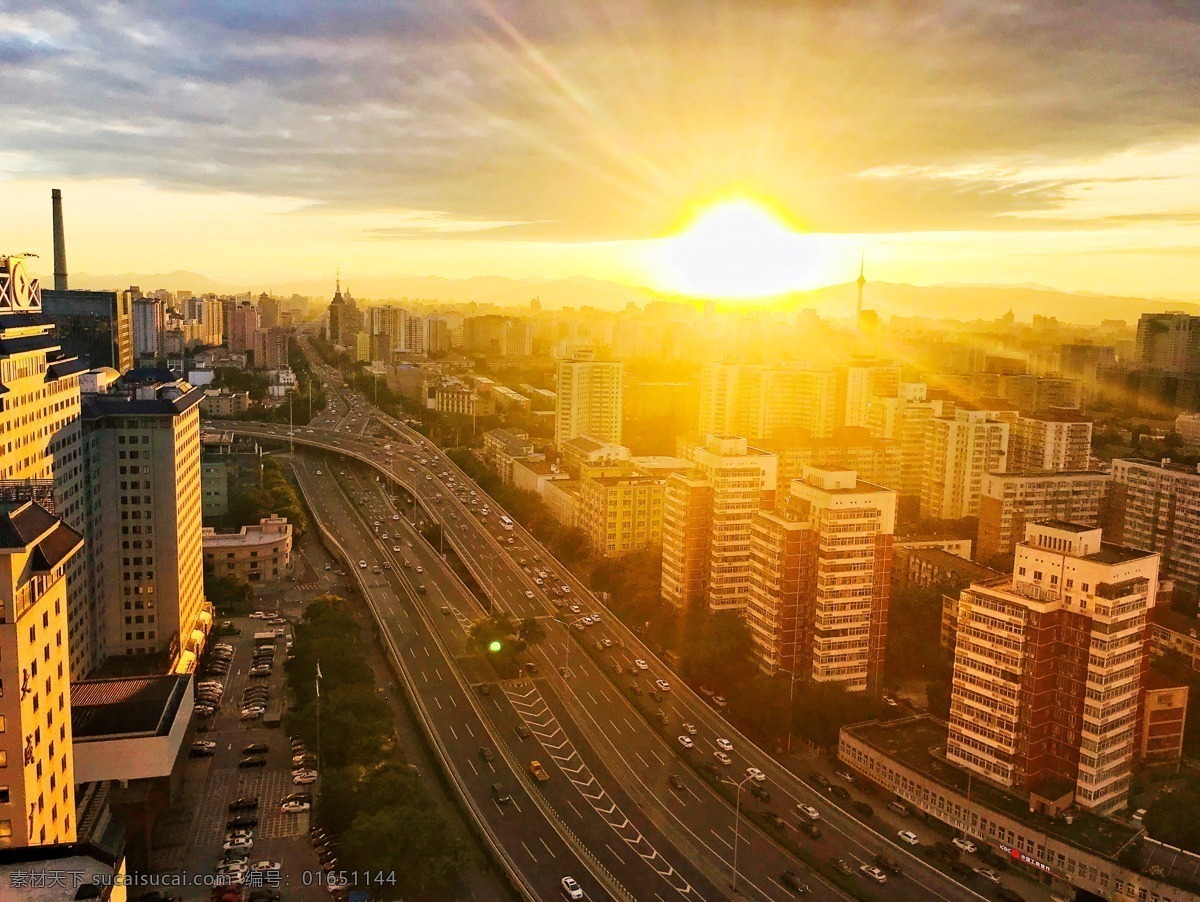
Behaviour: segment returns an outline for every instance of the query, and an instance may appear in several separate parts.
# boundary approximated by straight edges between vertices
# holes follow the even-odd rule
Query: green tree
[[[520,621],[517,632],[518,637],[529,646],[535,646],[544,641],[547,635],[545,628],[536,618],[525,618]]]

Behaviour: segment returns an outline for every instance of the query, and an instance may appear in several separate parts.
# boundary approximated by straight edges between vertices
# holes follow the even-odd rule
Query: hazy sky
[[[864,249],[874,278],[916,282],[1039,282],[1070,289],[1194,298],[1200,295],[1200,6],[1188,0],[941,0],[726,0],[635,0],[311,2],[225,0],[47,3],[0,1],[0,252],[39,251],[49,272],[49,188],[65,190],[71,270],[92,272],[194,270],[221,279],[302,277],[333,272],[437,274],[584,275],[643,283],[654,281],[653,240],[668,234],[707,201],[737,193],[765,199],[797,228],[816,234],[804,266],[814,281],[848,281]]]

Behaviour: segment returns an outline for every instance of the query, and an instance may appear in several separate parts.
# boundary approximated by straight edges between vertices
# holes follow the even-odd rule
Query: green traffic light
[[[494,653],[500,651],[502,647],[501,641],[492,641],[489,645],[489,651]]]

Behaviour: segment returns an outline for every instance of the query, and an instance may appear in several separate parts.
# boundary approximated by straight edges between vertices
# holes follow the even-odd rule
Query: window
[[[11,820],[5,819],[0,821],[0,838],[12,838],[12,825]]]
[[[8,786],[0,786],[0,804],[6,804],[10,802],[10,790]]]

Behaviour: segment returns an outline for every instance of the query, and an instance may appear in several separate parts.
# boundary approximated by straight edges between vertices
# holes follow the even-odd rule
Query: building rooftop
[[[46,572],[58,566],[83,544],[83,537],[43,507],[31,501],[0,501],[0,549],[22,550],[33,546],[34,571]]]
[[[873,721],[845,727],[845,731],[933,781],[965,795],[970,791],[972,800],[1030,826],[1034,831],[1048,834],[1112,861],[1141,832],[1139,828],[1082,810],[1074,810],[1073,823],[1068,824],[1064,819],[1029,813],[1029,798],[1009,793],[979,778],[969,778],[967,773],[948,763],[943,757],[948,725],[927,715],[887,722]]]
[[[1196,631],[1200,636],[1200,619],[1190,617],[1172,609],[1166,605],[1156,605],[1151,612],[1151,619],[1154,625],[1160,626],[1170,631],[1182,634],[1189,634]]]
[[[185,697],[190,675],[169,674],[141,677],[88,680],[71,683],[71,711],[73,738],[75,743],[133,735],[168,735],[177,712]]]
[[[1085,560],[1112,565],[1123,563],[1148,557],[1157,553],[1103,542],[1099,551],[1084,557]]]
[[[1047,520],[1039,520],[1038,523],[1058,530],[1076,533],[1081,533],[1094,531],[1097,527],[1084,525],[1058,519],[1051,519]]]
[[[1022,419],[1034,420],[1046,422],[1073,423],[1093,423],[1092,419],[1079,409],[1069,408],[1049,408],[1022,414]]]

